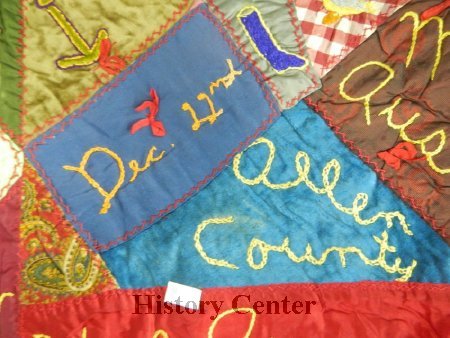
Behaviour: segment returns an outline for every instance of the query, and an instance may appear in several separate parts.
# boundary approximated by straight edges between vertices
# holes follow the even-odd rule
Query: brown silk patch
[[[450,243],[447,236],[450,231],[450,212],[448,208],[450,197],[450,111],[448,86],[450,81],[450,9],[445,10],[426,24],[420,17],[423,11],[441,2],[440,1],[413,1],[397,12],[364,43],[333,69],[323,80],[323,88],[308,98],[308,103],[324,117],[348,146],[374,168],[382,178],[436,230]],[[399,165],[398,169],[378,157],[378,153],[392,149],[405,141],[413,144],[417,152],[413,159],[393,158]]]

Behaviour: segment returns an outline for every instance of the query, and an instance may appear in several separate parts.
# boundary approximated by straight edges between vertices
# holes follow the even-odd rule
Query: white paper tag
[[[165,294],[164,301],[172,304],[195,310],[199,309],[202,290],[196,288],[173,282],[169,281],[167,287],[166,293]]]

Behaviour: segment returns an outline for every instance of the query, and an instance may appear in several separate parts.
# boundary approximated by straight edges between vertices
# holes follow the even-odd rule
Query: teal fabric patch
[[[443,240],[418,216],[376,178],[376,174],[339,141],[321,118],[302,102],[284,114],[257,143],[233,161],[234,165],[225,170],[203,190],[184,205],[132,240],[101,254],[122,288],[135,288],[165,285],[170,280],[196,287],[234,286],[292,282],[345,282],[367,280],[395,280],[448,283],[450,279],[449,256],[450,250]],[[270,145],[276,150],[271,164]]]

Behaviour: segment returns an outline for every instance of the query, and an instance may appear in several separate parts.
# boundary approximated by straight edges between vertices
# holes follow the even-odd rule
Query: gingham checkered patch
[[[373,1],[377,14],[361,13],[361,14],[345,16],[335,23],[329,24],[324,24],[323,21],[328,12],[324,6],[322,0],[296,0],[297,14],[301,24],[302,31],[305,37],[309,55],[312,63],[319,74],[322,77],[350,52],[374,32],[377,26],[381,24],[398,9],[407,3],[410,0],[379,0]]]

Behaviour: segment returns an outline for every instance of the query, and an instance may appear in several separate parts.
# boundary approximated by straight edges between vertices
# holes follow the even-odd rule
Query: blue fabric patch
[[[398,266],[403,268],[417,263],[408,281],[449,283],[450,275],[448,260],[450,250],[442,239],[389,189],[378,180],[375,173],[339,141],[321,118],[302,102],[286,112],[263,136],[272,142],[277,150],[268,178],[271,183],[282,183],[295,180],[298,175],[294,163],[299,150],[308,154],[311,164],[309,177],[316,186],[322,187],[322,169],[334,158],[341,164],[340,177],[333,192],[335,199],[345,207],[351,206],[357,193],[368,193],[368,205],[361,213],[362,218],[367,219],[381,211],[389,212],[398,211],[403,214],[413,235],[407,235],[397,219],[393,220],[393,226],[388,228],[384,218],[369,225],[359,225],[353,217],[338,210],[326,195],[313,193],[304,182],[290,189],[274,190],[263,184],[247,185],[237,179],[231,166],[225,170],[205,188],[181,207],[131,240],[101,254],[122,288],[136,288],[166,285],[169,280],[197,287],[236,286],[294,282],[346,282],[366,280],[383,280],[392,281],[402,276],[375,265],[368,265],[355,253],[345,254],[345,268],[337,252],[332,252],[322,266],[306,262],[295,263],[284,253],[269,251],[266,266],[254,270],[247,261],[248,244],[255,238],[276,246],[288,238],[291,251],[298,256],[303,255],[309,242],[314,257],[319,257],[329,247],[356,247],[369,259],[379,258],[380,246],[372,236],[381,238],[384,231],[388,236],[387,242],[392,252],[385,252],[385,262],[392,267],[399,258]],[[269,154],[268,148],[262,144],[247,149],[241,160],[241,173],[250,179],[258,176],[263,170]],[[196,248],[194,238],[199,224],[210,218],[222,218],[234,217],[234,222],[208,225],[201,234],[201,244],[208,257],[233,263],[238,269],[212,265],[204,259]],[[255,250],[254,261],[261,262],[261,255]]]
[[[179,22],[153,47],[111,83],[103,88],[81,108],[31,143],[27,149],[28,156],[38,169],[70,220],[89,244],[100,251],[123,241],[149,226],[156,220],[173,209],[215,176],[233,155],[244,147],[278,115],[279,111],[272,96],[257,73],[234,48],[232,42],[216,19],[208,12],[205,6],[200,6]],[[124,180],[106,213],[100,214],[105,198],[80,173],[64,169],[64,166],[79,167],[83,155],[94,147],[107,148],[119,156],[125,170]],[[103,151],[96,151],[90,156],[85,168],[91,177],[108,193],[120,182],[120,165],[117,159]],[[165,137],[154,137],[148,127],[130,135],[130,126],[138,120],[146,117],[143,112],[136,112],[135,108],[148,98],[151,87],[155,89],[161,99],[157,119],[163,123],[167,133]],[[162,151],[166,151],[164,157],[139,174],[134,182],[130,182],[133,173],[128,164],[134,160],[142,167],[152,146],[156,148],[155,157]],[[201,119],[211,114],[211,108],[206,96],[210,99],[216,110],[224,112],[214,121],[201,124],[197,131],[193,131],[193,119],[188,112],[181,108],[188,102]],[[230,73],[230,64],[238,74],[234,79],[218,83],[212,90],[210,84]]]
[[[300,57],[286,52],[282,50],[276,45],[267,29],[264,25],[262,19],[256,9],[254,9],[249,13],[244,13],[238,17],[246,29],[250,37],[261,54],[263,55],[276,71],[282,72],[290,68],[298,68],[305,65],[306,61]]]

